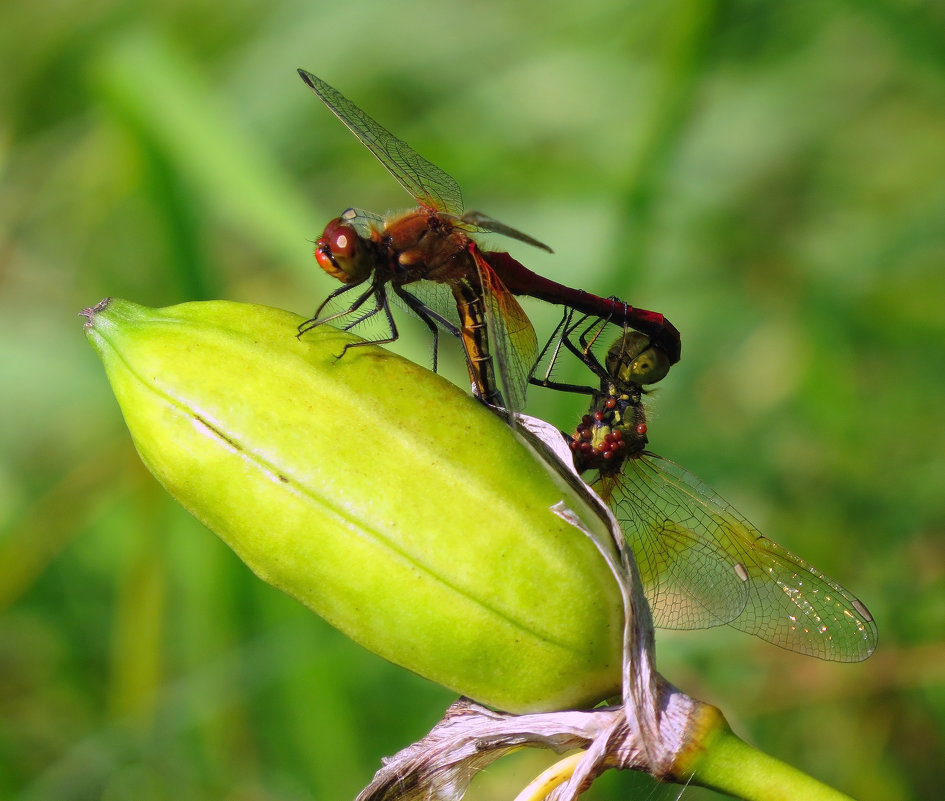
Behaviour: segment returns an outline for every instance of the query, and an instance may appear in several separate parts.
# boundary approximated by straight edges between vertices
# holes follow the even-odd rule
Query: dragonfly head
[[[320,267],[331,276],[344,283],[356,284],[366,279],[372,272],[374,265],[370,245],[353,226],[343,218],[337,218],[328,223],[322,235],[317,241],[315,251],[315,258]]]
[[[667,354],[659,347],[651,344],[649,337],[634,331],[628,331],[613,343],[608,351],[605,362],[606,370],[618,386],[630,384],[640,386],[659,382],[668,372],[671,365]]]

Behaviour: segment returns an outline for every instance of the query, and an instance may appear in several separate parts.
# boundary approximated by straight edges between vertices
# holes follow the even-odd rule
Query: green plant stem
[[[732,795],[745,801],[795,801],[800,798],[809,801],[853,801],[850,797],[820,782],[812,777],[748,744],[732,731],[719,710],[708,705],[702,721],[703,733],[690,739],[691,745],[676,764],[686,763],[686,768],[676,772],[677,782],[688,774],[692,783]]]

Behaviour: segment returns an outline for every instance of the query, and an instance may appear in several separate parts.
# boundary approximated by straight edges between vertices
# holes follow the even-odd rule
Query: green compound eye
[[[614,377],[618,383],[644,385],[656,383],[666,376],[671,366],[669,358],[661,348],[651,345],[648,337],[637,332],[629,332],[615,341],[608,351],[605,362],[608,374]]]
[[[668,357],[662,350],[656,347],[650,347],[642,352],[629,366],[627,373],[630,382],[642,385],[656,383],[666,376],[670,368]]]

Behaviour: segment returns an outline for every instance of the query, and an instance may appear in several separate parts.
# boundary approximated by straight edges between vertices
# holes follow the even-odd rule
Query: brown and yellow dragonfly
[[[385,217],[353,208],[329,222],[315,247],[317,264],[344,285],[333,291],[312,317],[299,328],[301,333],[320,324],[341,319],[348,330],[380,314],[387,327],[387,334],[374,342],[391,342],[399,337],[388,299],[388,291],[427,325],[434,338],[434,370],[440,328],[462,339],[472,386],[483,401],[515,410],[523,408],[525,391],[538,352],[534,329],[514,296],[528,295],[645,332],[672,364],[680,359],[679,331],[661,314],[640,309],[618,300],[604,298],[551,281],[526,268],[506,252],[482,250],[473,236],[482,233],[498,233],[549,251],[545,244],[480,212],[465,212],[460,188],[452,177],[417,153],[336,90],[315,75],[300,69],[298,74],[326,106],[357,136],[419,205],[415,209]],[[362,288],[351,304],[337,312],[322,314],[336,298],[356,288]]]

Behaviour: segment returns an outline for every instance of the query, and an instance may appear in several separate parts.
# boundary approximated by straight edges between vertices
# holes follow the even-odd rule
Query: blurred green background
[[[865,664],[837,666],[798,656],[729,630],[658,634],[660,670],[686,692],[719,705],[743,737],[861,800],[937,798],[945,781],[945,423],[945,12],[940,4],[886,1],[550,3],[210,2],[60,2],[0,5],[0,454],[0,798],[227,800],[352,799],[386,755],[418,738],[436,721],[452,695],[359,649],[311,614],[254,578],[219,541],[174,505],[140,465],[76,312],[110,294],[156,306],[209,297],[266,303],[307,315],[336,284],[313,263],[311,245],[326,221],[351,204],[380,212],[410,205],[404,192],[297,79],[299,65],[323,77],[460,181],[468,203],[548,242],[555,256],[498,240],[535,270],[666,314],[683,331],[683,359],[651,399],[650,444],[705,479],[769,535],[846,585],[870,607],[880,626],[880,648]],[[471,799],[510,799],[549,759],[521,753],[474,782]],[[592,789],[589,799],[675,799],[681,790],[634,775],[610,775]],[[529,410],[572,428],[582,400],[533,389]],[[402,316],[402,352],[429,364],[429,336]],[[443,347],[446,373],[466,381],[457,343]],[[531,304],[539,337],[549,334],[558,312]],[[683,798],[716,798],[705,790],[685,789]]]

